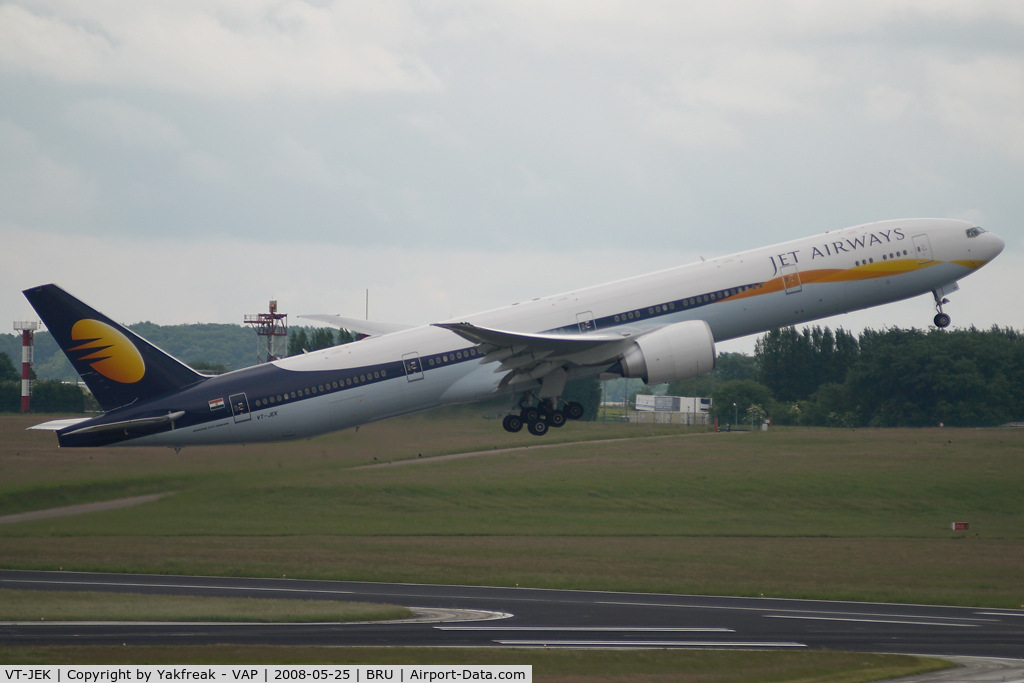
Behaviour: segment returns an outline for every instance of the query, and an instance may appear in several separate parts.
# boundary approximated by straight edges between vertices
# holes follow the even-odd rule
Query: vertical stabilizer
[[[78,300],[53,283],[25,290],[25,295],[55,340],[105,411],[170,393],[203,380],[203,376],[134,333]]]

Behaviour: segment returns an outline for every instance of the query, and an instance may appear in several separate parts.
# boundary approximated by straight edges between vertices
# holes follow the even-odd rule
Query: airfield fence
[[[652,411],[638,411],[627,414],[629,421],[639,424],[673,424],[691,426],[708,426],[712,423],[707,413]]]

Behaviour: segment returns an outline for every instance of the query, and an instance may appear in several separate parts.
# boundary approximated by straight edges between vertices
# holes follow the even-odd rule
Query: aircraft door
[[[919,263],[925,263],[933,261],[929,238],[926,234],[921,234],[913,237],[912,240],[915,248]]]
[[[596,330],[596,325],[592,311],[588,311],[577,314],[577,319],[580,332],[583,333],[591,332]]]
[[[420,358],[417,353],[412,352],[403,355],[402,358],[408,382],[422,380],[424,377]]]
[[[793,294],[802,291],[802,284],[796,263],[781,267],[780,272],[782,276],[784,288],[787,294]]]
[[[239,393],[229,397],[231,408],[235,423],[247,421],[251,419],[247,398],[245,393]]]

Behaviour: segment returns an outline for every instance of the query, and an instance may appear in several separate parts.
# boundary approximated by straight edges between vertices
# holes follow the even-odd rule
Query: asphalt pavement
[[[162,594],[346,600],[398,604],[413,608],[422,618],[407,622],[343,624],[107,623],[8,622],[0,624],[0,643],[9,645],[88,644],[202,644],[225,643],[287,645],[387,646],[687,647],[792,649],[811,648],[897,653],[1024,658],[1024,610],[892,604],[487,587],[273,579],[170,576],[0,570],[0,587],[45,590],[79,590]]]

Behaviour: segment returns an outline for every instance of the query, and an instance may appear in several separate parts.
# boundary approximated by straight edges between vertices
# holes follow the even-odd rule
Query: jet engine
[[[711,372],[715,366],[716,356],[714,338],[707,322],[698,320],[675,323],[638,338],[610,372],[615,372],[620,370],[623,377],[640,378],[649,385],[689,379]]]

